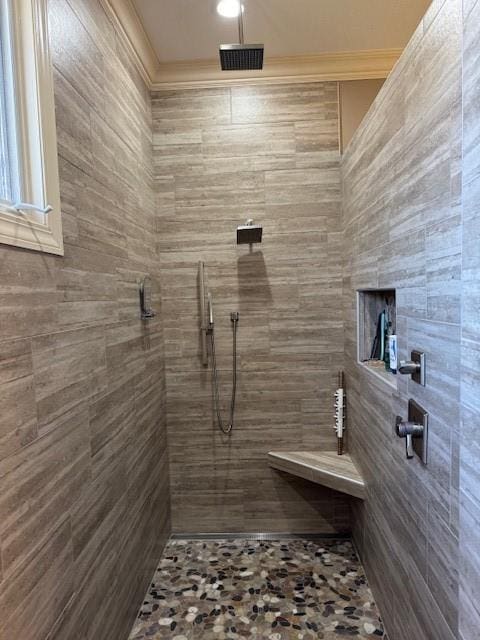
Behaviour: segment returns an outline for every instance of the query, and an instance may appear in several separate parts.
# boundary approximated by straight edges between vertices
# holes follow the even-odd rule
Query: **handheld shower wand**
[[[229,421],[226,425],[221,414],[220,403],[219,381],[216,357],[214,317],[212,295],[208,291],[207,302],[207,312],[208,318],[206,326],[204,324],[204,300],[203,298],[205,289],[204,282],[204,266],[202,261],[199,265],[200,271],[200,286],[202,321],[202,341],[207,334],[210,338],[210,344],[211,348],[215,410],[219,427],[224,434],[229,434],[232,430],[234,425],[237,379],[237,333],[239,317],[239,312],[231,312],[230,317],[233,327],[232,366],[232,389],[230,407]],[[208,366],[208,358],[204,356],[203,360],[204,366]]]
[[[230,405],[229,423],[225,424],[221,414],[218,372],[216,359],[215,338],[213,315],[213,306],[210,292],[208,295],[209,321],[209,326],[208,330],[210,337],[211,345],[212,361],[214,392],[214,401],[218,424],[221,430],[224,434],[228,434],[232,431],[234,424],[237,378],[237,327],[239,319],[239,312],[231,312],[230,317],[233,327],[232,365],[232,389]]]

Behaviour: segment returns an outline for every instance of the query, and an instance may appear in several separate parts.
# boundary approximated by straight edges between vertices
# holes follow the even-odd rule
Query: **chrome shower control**
[[[411,361],[400,361],[398,372],[405,375],[412,375],[412,380],[424,386],[425,386],[425,353],[415,350],[411,350]]]
[[[406,456],[408,459],[413,458],[414,454],[413,445],[413,438],[423,436],[424,426],[413,422],[404,422],[401,416],[396,416],[396,432],[398,436],[406,439]]]
[[[400,369],[399,369],[401,374],[412,374],[416,373],[420,371],[420,365],[414,362],[410,361],[401,361],[400,364]]]
[[[415,453],[419,456],[423,463],[427,464],[428,420],[428,413],[413,400],[409,399],[409,404],[408,421],[404,421],[401,416],[396,416],[396,435],[406,440],[406,455],[407,459],[413,458]]]

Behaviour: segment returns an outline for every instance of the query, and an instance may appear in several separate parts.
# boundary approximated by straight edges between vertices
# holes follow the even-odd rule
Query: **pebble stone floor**
[[[295,539],[270,541],[236,540],[175,540],[168,544],[141,608],[129,640],[234,640],[244,638],[275,640],[305,640],[316,639],[331,640],[343,637],[386,638],[379,615],[361,565],[350,541]]]

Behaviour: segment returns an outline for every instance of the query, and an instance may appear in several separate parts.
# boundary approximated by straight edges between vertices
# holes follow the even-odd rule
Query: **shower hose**
[[[235,403],[236,399],[237,373],[237,326],[239,318],[238,312],[231,312],[231,320],[233,324],[233,337],[232,360],[232,388],[229,420],[228,424],[225,424],[221,415],[218,373],[216,360],[215,341],[214,329],[210,332],[214,390],[214,401],[218,424],[221,430],[224,434],[228,434],[232,431],[234,424]]]

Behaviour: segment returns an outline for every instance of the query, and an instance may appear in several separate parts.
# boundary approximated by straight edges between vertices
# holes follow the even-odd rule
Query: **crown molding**
[[[160,63],[155,51],[147,35],[140,18],[131,0],[100,0],[104,8],[124,38],[132,53],[137,67],[143,78],[150,88],[156,80]]]
[[[218,60],[199,60],[187,62],[160,63],[152,86],[153,90],[193,89],[244,84],[261,84],[302,83],[321,81],[333,81],[386,78],[402,53],[402,49],[382,49],[347,52],[329,53],[305,56],[266,58],[263,71],[222,72]]]
[[[122,35],[130,49],[137,67],[149,88],[156,91],[183,89],[193,89],[248,84],[306,83],[320,81],[333,81],[386,78],[401,54],[403,49],[389,49],[328,53],[315,55],[266,58],[263,71],[221,72],[218,60],[199,60],[164,63],[160,62],[143,26],[142,22],[131,0],[100,0],[106,11]]]

